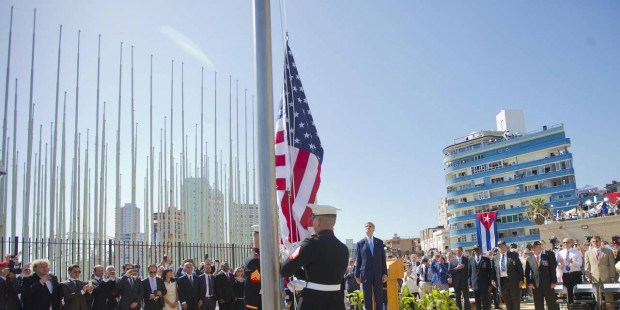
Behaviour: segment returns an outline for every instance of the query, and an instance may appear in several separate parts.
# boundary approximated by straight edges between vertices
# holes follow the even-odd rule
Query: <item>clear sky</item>
[[[276,108],[282,81],[283,26],[287,26],[291,46],[325,151],[319,201],[341,208],[336,233],[342,240],[362,238],[364,221],[371,220],[377,225],[376,236],[387,239],[396,233],[402,236],[418,236],[420,229],[437,225],[436,203],[445,193],[442,149],[458,138],[473,131],[495,128],[495,115],[502,109],[524,109],[528,131],[562,122],[571,141],[578,188],[586,184],[600,186],[620,178],[618,127],[620,116],[620,1],[287,1],[285,19],[281,19],[280,2],[272,2],[274,103]],[[33,99],[35,103],[35,152],[38,152],[39,124],[43,124],[43,149],[49,140],[54,111],[59,24],[63,24],[60,93],[67,91],[67,173],[70,180],[75,114],[77,34],[81,29],[79,108],[79,130],[82,134],[82,161],[86,132],[90,128],[90,160],[93,164],[98,34],[102,35],[101,102],[106,101],[109,178],[109,201],[114,202],[115,131],[117,126],[119,58],[120,42],[124,42],[122,97],[122,202],[130,202],[130,46],[134,45],[136,118],[138,129],[137,203],[141,208],[148,147],[149,59],[154,54],[154,141],[157,153],[165,116],[170,117],[170,93],[171,59],[175,59],[174,98],[175,102],[174,129],[175,158],[181,150],[181,65],[184,61],[186,125],[191,163],[194,168],[194,125],[200,123],[200,67],[205,66],[205,138],[208,143],[208,156],[213,160],[214,71],[218,71],[218,147],[228,159],[228,77],[239,81],[240,117],[243,121],[244,89],[248,88],[248,105],[253,91],[253,26],[251,1],[0,1],[0,67],[4,91],[10,7],[14,5],[13,37],[8,132],[12,139],[14,79],[19,78],[17,139],[20,152],[19,179],[21,184],[26,148],[33,8],[38,8]],[[245,157],[241,138],[241,162]]]

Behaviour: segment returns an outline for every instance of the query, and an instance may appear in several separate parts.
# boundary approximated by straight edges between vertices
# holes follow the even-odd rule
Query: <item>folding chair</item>
[[[613,299],[610,301],[602,301],[602,305],[604,306],[608,304],[612,304],[615,308],[620,305],[620,283],[603,283],[600,289],[601,294],[602,297],[605,293],[609,293],[613,294]],[[600,299],[603,300],[603,297]]]
[[[564,308],[568,309],[568,294],[567,289],[564,285],[560,284],[557,284],[554,290],[557,297],[557,303],[560,309]]]
[[[572,306],[572,309],[597,309],[597,302],[595,298],[596,292],[592,284],[577,284],[573,289],[574,298]],[[576,307],[579,306],[579,308]]]

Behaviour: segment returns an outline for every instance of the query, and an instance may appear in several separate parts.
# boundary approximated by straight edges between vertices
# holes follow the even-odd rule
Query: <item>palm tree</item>
[[[550,207],[546,205],[544,199],[539,197],[531,199],[530,205],[526,209],[524,215],[529,219],[534,221],[538,225],[544,224],[545,218],[552,213],[551,212]]]

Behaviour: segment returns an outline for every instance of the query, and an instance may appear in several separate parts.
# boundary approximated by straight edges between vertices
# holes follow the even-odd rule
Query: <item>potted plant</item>
[[[425,295],[423,299],[417,300],[415,308],[422,310],[458,310],[455,299],[455,295],[451,294],[447,291],[439,291],[438,289],[434,289],[431,293]]]
[[[402,295],[401,297],[399,306],[399,310],[415,310],[415,304],[417,300],[417,299],[410,291],[407,285],[404,285],[402,291]]]
[[[361,310],[363,309],[363,292],[360,290],[356,290],[346,295],[349,301],[350,305],[354,307],[354,309]]]
[[[545,204],[544,199],[540,198],[541,197],[537,197],[532,199],[529,205],[525,211],[525,217],[533,221],[538,225],[544,224],[545,220],[551,213],[550,207]]]

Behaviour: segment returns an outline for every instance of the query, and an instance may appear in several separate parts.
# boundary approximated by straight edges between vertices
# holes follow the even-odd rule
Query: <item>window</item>
[[[540,233],[539,229],[537,228],[531,228],[533,229],[529,229],[529,234],[532,235],[539,235]]]
[[[477,234],[471,234],[470,236],[470,240],[475,242],[476,240],[477,242]]]
[[[504,182],[504,177],[497,177],[499,178],[495,178],[491,179],[491,184],[499,183]]]
[[[489,191],[482,191],[480,192],[474,193],[474,200],[479,200],[491,198],[490,197]]]

